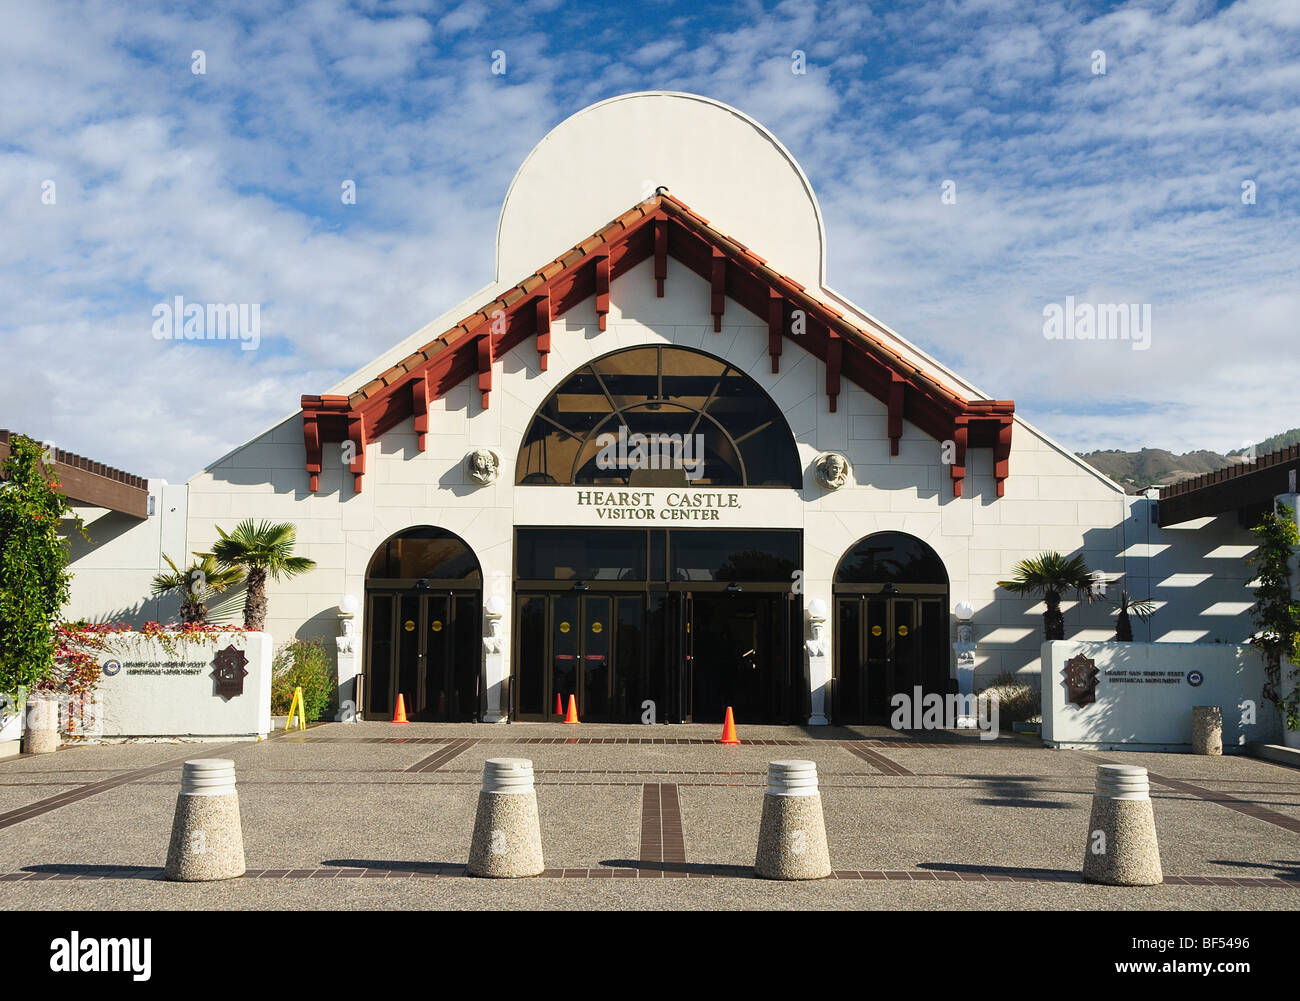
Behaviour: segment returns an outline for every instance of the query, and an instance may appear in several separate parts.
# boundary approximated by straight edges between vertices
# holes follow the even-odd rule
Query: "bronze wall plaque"
[[[215,679],[216,694],[227,701],[232,698],[243,694],[244,686],[244,679],[248,673],[245,666],[248,661],[245,653],[232,644],[215,655],[213,672],[211,676]]]
[[[1065,665],[1063,674],[1068,687],[1068,700],[1080,707],[1096,702],[1096,686],[1099,673],[1095,666],[1095,661],[1080,654],[1068,660]]]

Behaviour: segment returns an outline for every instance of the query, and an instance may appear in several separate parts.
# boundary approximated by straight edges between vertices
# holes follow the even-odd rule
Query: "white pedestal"
[[[356,683],[360,670],[360,660],[357,637],[354,635],[336,636],[338,677],[338,701],[339,710],[335,717],[336,722],[357,723],[363,708],[358,703],[362,695]]]
[[[499,723],[506,722],[506,715],[501,704],[505,687],[506,670],[504,650],[485,653],[485,662],[484,671],[486,687],[486,695],[483,721],[489,723]]]
[[[974,643],[959,641],[953,645],[957,655],[957,671],[958,691],[962,698],[962,707],[975,705],[970,697],[974,695]],[[957,727],[963,729],[977,728],[977,718],[972,715],[958,715]]]

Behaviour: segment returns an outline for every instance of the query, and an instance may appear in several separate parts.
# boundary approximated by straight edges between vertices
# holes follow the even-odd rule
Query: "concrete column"
[[[1082,873],[1086,882],[1125,886],[1159,885],[1163,878],[1146,768],[1136,766],[1107,764],[1098,767]]]
[[[42,693],[29,693],[25,709],[25,727],[22,739],[22,752],[29,754],[38,754],[56,752],[60,745],[59,714],[59,702],[54,698]]]
[[[819,879],[830,876],[831,868],[815,763],[806,759],[769,762],[767,791],[764,797],[755,867],[756,874],[765,878],[787,880]]]
[[[174,881],[213,881],[242,876],[245,870],[241,823],[233,760],[225,759],[198,759],[184,762],[181,789],[177,801],[164,875],[166,879]]]
[[[533,780],[533,763],[527,759],[500,758],[486,760],[477,807],[467,869],[471,876],[513,878],[539,875],[544,869],[538,810]]]
[[[1220,706],[1195,706],[1192,710],[1192,750],[1194,754],[1209,755],[1222,755],[1222,712]]]

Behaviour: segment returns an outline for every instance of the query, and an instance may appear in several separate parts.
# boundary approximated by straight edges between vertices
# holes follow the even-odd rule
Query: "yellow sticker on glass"
[[[432,631],[437,632],[441,631],[443,627],[443,623],[439,620],[434,620],[431,627]]]
[[[561,622],[559,627],[561,632],[567,634],[570,630],[570,623],[566,621]]]
[[[880,636],[882,633],[882,627],[879,625],[873,625],[871,628],[871,634],[874,636]]]
[[[897,629],[898,635],[903,637],[907,636],[909,631],[907,625],[899,625]]]
[[[406,620],[404,623],[404,627],[405,631],[410,632],[415,630],[415,624],[413,620]]]
[[[597,621],[592,623],[591,627],[591,631],[596,634],[602,633],[603,627],[601,622]]]

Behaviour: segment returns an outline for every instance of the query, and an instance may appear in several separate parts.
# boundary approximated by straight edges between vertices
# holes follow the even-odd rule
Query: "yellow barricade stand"
[[[285,728],[286,732],[290,729],[296,714],[299,724],[298,729],[305,729],[307,724],[304,707],[303,696],[301,687],[296,687],[288,716],[286,720]]]

